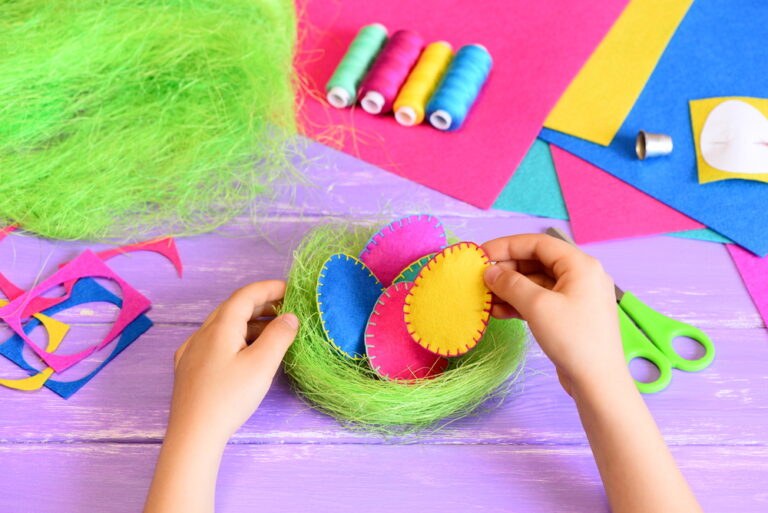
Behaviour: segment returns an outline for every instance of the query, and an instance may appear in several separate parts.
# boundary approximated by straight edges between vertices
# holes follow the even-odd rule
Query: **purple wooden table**
[[[309,172],[315,185],[297,188],[293,202],[285,195],[255,220],[241,218],[218,233],[178,240],[186,272],[181,281],[157,255],[139,254],[112,260],[114,269],[155,303],[149,315],[156,325],[68,402],[46,390],[26,394],[0,388],[0,513],[137,512],[142,506],[165,427],[172,380],[172,354],[215,305],[237,287],[254,280],[285,276],[293,249],[307,229],[326,217],[430,212],[441,217],[461,238],[480,242],[500,235],[536,231],[566,223],[496,211],[481,211],[337,153],[314,146],[316,157]],[[551,365],[536,347],[530,355],[521,392],[493,412],[458,422],[426,439],[400,445],[342,429],[331,419],[308,408],[293,396],[281,375],[259,410],[237,434],[226,451],[219,482],[218,505],[221,512],[320,511],[349,512],[436,511],[595,512],[608,510],[601,484],[572,402],[560,389]],[[768,335],[723,246],[669,237],[654,237],[588,246],[619,282],[656,309],[707,330],[717,346],[718,356],[712,367],[695,374],[675,373],[670,388],[646,399],[677,459],[707,512],[768,512]],[[46,273],[87,246],[10,235],[0,246],[0,269],[21,286],[30,286],[43,268]],[[59,318],[74,325],[72,334],[84,347],[106,332],[115,310],[86,304]],[[0,377],[21,377],[16,368],[2,360]],[[66,377],[75,378],[88,370],[80,366]]]

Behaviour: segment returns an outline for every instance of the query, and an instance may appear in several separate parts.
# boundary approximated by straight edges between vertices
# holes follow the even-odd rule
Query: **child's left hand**
[[[273,314],[275,303],[283,298],[286,282],[274,280],[253,283],[234,292],[231,297],[214,310],[199,329],[175,353],[175,378],[169,425],[169,433],[177,427],[182,429],[203,430],[207,436],[224,443],[254,412],[266,394],[285,352],[296,336],[299,322],[294,314],[286,313],[269,322],[256,320]]]

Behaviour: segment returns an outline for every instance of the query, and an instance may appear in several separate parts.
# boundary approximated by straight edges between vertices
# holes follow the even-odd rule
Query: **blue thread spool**
[[[427,116],[431,124],[437,129],[445,131],[452,131],[461,127],[464,122],[469,110],[474,103],[487,78],[492,66],[492,59],[485,47],[475,44],[460,48],[448,68],[437,89],[427,105]]]

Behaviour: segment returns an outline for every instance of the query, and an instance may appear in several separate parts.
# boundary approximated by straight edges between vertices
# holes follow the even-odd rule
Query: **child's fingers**
[[[270,369],[271,375],[276,371],[285,353],[295,338],[298,331],[299,321],[297,317],[291,313],[285,313],[272,320],[263,330],[259,337],[248,347],[243,350],[243,353],[247,354],[249,358],[253,358],[259,361],[261,365],[267,365]]]
[[[215,321],[235,325],[244,325],[250,320],[261,315],[267,311],[275,313],[269,308],[283,297],[286,285],[284,281],[275,280],[254,282],[237,290],[225,301],[219,306]]]
[[[486,242],[482,246],[491,261],[500,262],[511,260],[536,260],[542,263],[547,269],[551,269],[554,276],[558,277],[567,269],[577,265],[580,260],[587,256],[577,248],[566,242],[544,234],[521,234],[496,239]]]
[[[528,318],[538,310],[541,299],[548,297],[552,292],[534,282],[526,276],[516,271],[505,270],[495,265],[488,268],[485,273],[485,279],[488,286],[495,295],[508,303],[521,314],[523,318]]]
[[[262,333],[266,327],[271,321],[266,319],[258,319],[249,322],[247,326],[247,333],[245,338],[247,343],[251,343],[259,337]]]
[[[504,302],[504,303],[493,304],[491,308],[491,316],[498,319],[521,319],[522,317],[518,311],[508,303]]]

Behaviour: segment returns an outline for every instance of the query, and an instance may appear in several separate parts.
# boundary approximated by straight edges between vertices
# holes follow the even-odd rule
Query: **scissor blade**
[[[564,241],[574,246],[578,246],[572,238],[566,233],[562,229],[554,227],[550,227],[546,229],[545,233],[556,238]],[[621,301],[624,295],[624,291],[616,285],[614,285],[615,293],[617,302]]]

